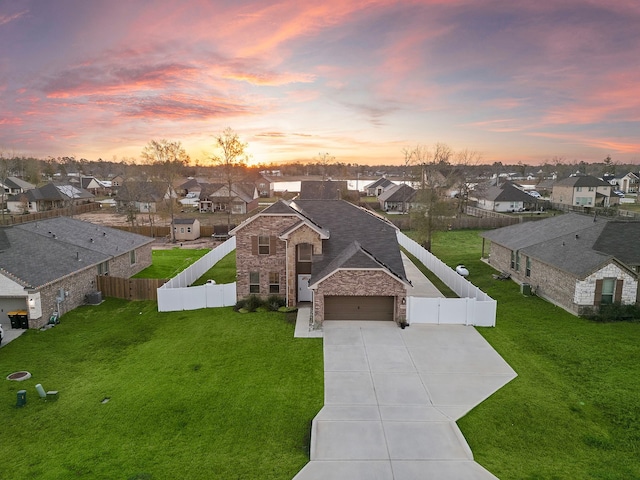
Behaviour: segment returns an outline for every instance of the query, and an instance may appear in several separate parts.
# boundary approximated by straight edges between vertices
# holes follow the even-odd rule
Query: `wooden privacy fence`
[[[98,203],[92,202],[71,207],[48,210],[40,212],[25,214],[5,213],[4,216],[0,215],[0,223],[4,223],[6,225],[12,225],[62,216],[72,216],[78,214],[99,210],[102,206]]]
[[[127,300],[150,300],[157,301],[157,289],[168,281],[165,279],[149,279],[127,278],[107,276],[97,276],[96,284],[97,290],[101,292],[103,296],[119,298]]]

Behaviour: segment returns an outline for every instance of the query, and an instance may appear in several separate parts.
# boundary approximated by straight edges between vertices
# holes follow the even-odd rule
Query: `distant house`
[[[172,225],[174,232],[174,237],[176,241],[186,241],[195,240],[200,238],[200,223],[198,219],[190,218],[175,218]]]
[[[564,205],[587,207],[601,206],[607,207],[616,202],[618,197],[612,194],[612,188],[611,184],[593,176],[585,175],[577,175],[556,181],[553,185],[551,196],[551,202]]]
[[[199,205],[199,210],[201,213],[210,212],[229,212],[233,214],[245,214],[257,208],[258,206],[258,193],[254,183],[232,183],[230,192],[227,184],[208,184],[200,194]]]
[[[96,178],[92,176],[80,176],[80,186],[81,188],[90,192],[94,195],[97,195],[103,193],[110,189],[102,182]]]
[[[607,220],[603,218],[571,213],[533,222],[527,222],[482,233],[483,238],[490,241],[489,254],[489,263],[499,271],[508,272],[516,282],[530,284],[537,295],[575,314],[582,314],[585,309],[615,302],[631,304],[639,302],[638,276],[640,269],[640,250],[637,245],[640,234],[640,222],[626,222]]]
[[[96,292],[96,276],[103,275],[130,277],[151,264],[151,244],[154,239],[66,217],[56,217],[0,229],[0,321],[5,329],[10,328],[7,312],[16,311],[28,311],[29,328],[38,328],[47,323],[53,313],[57,311],[61,315],[85,303],[85,296]]]
[[[167,185],[163,182],[127,181],[119,187],[115,198],[117,205],[120,210],[132,210],[136,212],[145,213],[155,213],[159,211],[160,206],[163,202],[176,197],[175,191],[169,189]]]
[[[72,185],[56,185],[51,182],[41,187],[28,190],[26,192],[7,198],[7,207],[10,212],[21,214],[26,212],[31,213],[46,211],[66,207],[72,205],[79,205],[89,203],[94,200],[94,195],[87,191]]]
[[[4,180],[0,180],[0,188],[4,189],[5,194],[14,195],[26,192],[26,191],[34,188],[36,186],[17,177],[9,176]]]
[[[273,196],[273,182],[265,173],[261,172],[256,172],[254,171],[241,181],[244,183],[253,183],[256,187],[259,197],[265,198]]]
[[[347,181],[319,180],[307,180],[301,181],[300,188],[300,193],[298,197],[301,200],[337,200],[345,198],[348,193],[348,185]]]
[[[603,180],[611,184],[614,188],[616,190],[626,194],[629,193],[638,193],[640,182],[640,173],[628,172],[629,173],[614,175],[604,175]]]
[[[499,212],[519,212],[529,208],[534,207],[537,203],[537,199],[514,186],[511,182],[507,182],[499,186],[493,186],[473,192],[470,197],[477,202],[477,207],[484,210]]]
[[[377,197],[385,191],[395,186],[393,182],[389,180],[385,177],[381,177],[381,178],[372,183],[365,186],[364,188],[367,196],[375,196]]]
[[[416,190],[405,184],[400,184],[384,191],[378,197],[379,204],[382,209],[387,212],[401,212],[405,213],[409,211],[416,197]]]

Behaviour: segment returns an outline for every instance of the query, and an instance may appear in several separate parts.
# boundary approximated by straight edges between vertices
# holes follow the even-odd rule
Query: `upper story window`
[[[313,245],[308,243],[298,244],[298,262],[311,262],[312,260],[313,249]]]
[[[258,253],[260,254],[269,255],[270,253],[270,237],[268,236],[262,236],[262,235],[258,237]]]
[[[137,251],[133,250],[131,251],[130,252],[130,264],[133,265],[136,263],[136,252]]]

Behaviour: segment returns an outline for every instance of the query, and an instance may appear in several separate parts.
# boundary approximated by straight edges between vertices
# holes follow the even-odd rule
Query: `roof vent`
[[[92,238],[91,237],[89,241],[91,242],[89,243],[94,243],[94,239]]]
[[[576,239],[579,239],[579,235],[577,233],[575,236]]]

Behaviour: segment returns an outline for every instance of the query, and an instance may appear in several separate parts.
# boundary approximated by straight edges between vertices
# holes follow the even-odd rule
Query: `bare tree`
[[[456,168],[453,177],[453,185],[457,190],[458,199],[457,206],[457,211],[459,214],[464,213],[468,200],[469,192],[472,187],[472,181],[476,179],[472,168],[478,166],[481,160],[481,156],[478,152],[465,149],[455,154],[456,164]]]
[[[317,162],[321,169],[323,178],[322,180],[324,181],[327,179],[329,167],[331,165],[335,162],[335,157],[326,152],[324,153],[319,153]]]
[[[221,168],[222,170],[226,185],[228,198],[227,199],[227,231],[230,231],[231,219],[231,205],[233,197],[232,189],[235,180],[244,170],[244,168],[248,162],[248,156],[246,152],[248,144],[241,141],[237,133],[233,131],[230,127],[226,127],[219,135],[215,136],[215,140],[214,144],[219,153],[214,153],[212,157],[213,163]]]
[[[146,145],[141,154],[141,158],[154,167],[157,178],[163,182],[166,186],[166,192],[165,199],[167,200],[169,213],[171,219],[170,238],[172,242],[175,242],[175,237],[173,229],[174,215],[174,183],[180,177],[185,166],[189,161],[189,157],[180,142],[162,139],[161,141],[152,140]]]

